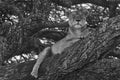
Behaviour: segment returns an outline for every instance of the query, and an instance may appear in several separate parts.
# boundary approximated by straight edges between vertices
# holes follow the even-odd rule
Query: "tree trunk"
[[[91,31],[93,32],[86,38],[80,40],[74,44],[70,47],[65,50],[62,54],[63,55],[56,55],[45,59],[39,70],[39,78],[45,78],[41,80],[100,80],[100,79],[107,80],[118,80],[120,73],[119,69],[120,67],[120,60],[118,59],[104,59],[100,58],[100,57],[105,55],[108,51],[116,47],[120,42],[120,16],[118,16],[103,22],[97,29]],[[9,74],[9,76],[7,75],[8,80],[39,80],[41,79],[34,79],[34,78],[30,76],[30,73],[34,64],[33,62],[25,62],[27,63],[23,63],[12,68],[14,72]]]
[[[101,24],[102,25],[97,28],[98,29],[93,30],[90,36],[84,39],[82,39],[77,42],[73,45],[65,50],[62,54],[63,55],[58,55],[52,56],[49,60],[48,58],[45,62],[44,60],[43,67],[44,65],[46,66],[47,74],[46,73],[47,77],[49,75],[50,80],[58,79],[59,76],[64,75],[65,75],[78,69],[81,70],[88,65],[91,65],[89,64],[95,62],[99,59],[100,55],[103,55],[110,50],[116,47],[120,42],[120,16],[118,16],[113,18],[112,18],[108,20]]]
[[[0,66],[3,65],[4,65],[4,59],[5,61],[4,55],[7,54],[7,50],[6,46],[7,46],[6,42],[6,38],[0,36]]]

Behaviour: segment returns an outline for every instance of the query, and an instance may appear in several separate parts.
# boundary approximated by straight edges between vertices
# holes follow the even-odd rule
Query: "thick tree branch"
[[[51,58],[50,59],[52,60],[46,61],[45,61],[43,65],[46,65],[47,62],[46,71],[47,69],[48,73],[49,77],[51,77],[51,80],[55,80],[53,79],[56,78],[62,74],[66,74],[73,71],[77,69],[79,69],[83,68],[83,66],[88,64],[89,63],[93,61],[96,61],[100,56],[100,55],[104,53],[112,48],[116,47],[120,42],[120,16],[116,16],[118,17],[112,18],[109,20],[105,22],[101,25],[102,26],[96,29],[96,30],[92,32],[90,36],[75,43],[75,44],[64,51],[62,55],[58,55],[54,56]],[[49,65],[48,63],[49,61]]]
[[[117,77],[119,74],[119,69],[120,63],[119,65],[120,60],[103,60],[98,61],[98,57],[99,58],[101,54],[107,54],[104,52],[106,52],[115,47],[120,43],[120,16],[119,16],[112,18],[104,22],[100,27],[93,31],[92,32],[88,37],[77,42],[73,45],[65,50],[62,55],[58,55],[46,58],[46,59],[41,66],[39,70],[39,76],[41,79],[41,77],[45,79],[43,80],[74,80],[84,78],[84,80],[100,80],[101,79],[105,80],[109,80],[112,78],[113,80],[116,79],[116,80],[120,77]],[[25,80],[40,80],[38,79],[36,79],[30,76],[30,73],[34,64],[33,62],[28,63],[28,62],[20,64],[16,67],[13,67],[13,68],[12,72],[14,72],[7,75],[15,75],[13,76],[7,76],[8,80],[18,80],[16,79]],[[11,71],[10,67],[9,70],[7,72]],[[88,75],[90,78],[88,79]],[[116,77],[112,77],[115,76],[117,76]],[[19,77],[14,77],[17,76]],[[112,69],[112,73],[111,71]]]
[[[53,28],[57,27],[62,28],[63,26],[63,28],[67,27],[65,28],[69,27],[68,22],[58,23],[49,22],[49,24],[38,24],[38,26],[35,26],[37,27],[30,30],[31,33],[27,36],[32,36],[33,35],[37,32],[38,32],[43,29],[48,28]]]
[[[50,0],[54,3],[65,7],[71,7],[73,5],[84,3],[89,3],[93,4],[104,7],[108,7],[110,11],[110,14],[109,12],[111,18],[112,17],[117,16],[115,15],[116,13],[116,8],[120,2],[119,0]]]
[[[90,3],[101,6],[105,7],[109,7],[110,4],[108,3],[118,3],[116,4],[120,3],[120,1],[118,0],[113,0],[113,2],[108,0],[51,0],[52,2],[65,7],[71,7],[69,6],[74,5],[84,3]]]

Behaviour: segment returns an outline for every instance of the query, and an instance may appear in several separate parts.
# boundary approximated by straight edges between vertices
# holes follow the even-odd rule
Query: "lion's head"
[[[68,22],[70,27],[73,27],[77,29],[77,28],[81,28],[86,26],[87,23],[86,18],[89,14],[90,13],[86,10],[88,9],[79,9],[81,10],[71,12],[70,11],[68,15],[69,21]]]

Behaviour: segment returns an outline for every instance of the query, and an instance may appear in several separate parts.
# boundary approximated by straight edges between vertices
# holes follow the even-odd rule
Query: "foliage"
[[[7,80],[12,80],[21,79],[25,80],[29,79],[35,80],[30,77],[29,76],[31,70],[34,63],[22,63],[25,61],[26,62],[32,59],[34,59],[34,54],[30,52],[32,51],[36,51],[38,55],[46,46],[49,46],[53,44],[61,39],[66,35],[68,28],[66,13],[66,10],[76,10],[82,7],[85,7],[85,5],[80,4],[72,6],[71,8],[67,8],[60,6],[57,5],[51,2],[53,0],[2,0],[2,2],[0,2],[0,60],[2,63],[5,62],[8,64],[10,62],[14,65],[13,67],[9,66],[5,69],[5,67],[0,67],[0,70],[4,69],[2,70],[4,71],[0,71],[0,75],[4,77],[0,78],[0,79]],[[54,71],[67,71],[71,70],[70,73],[65,74],[61,76],[57,76],[59,80],[75,80],[79,79],[84,80],[99,80],[101,76],[103,80],[117,79],[119,78],[118,73],[119,75],[119,59],[103,59],[104,58],[115,58],[119,58],[119,40],[118,43],[116,38],[114,38],[115,40],[110,40],[111,39],[114,37],[119,35],[119,15],[118,18],[114,18],[109,20],[109,9],[107,8],[92,4],[86,4],[88,10],[89,10],[90,14],[87,19],[88,23],[88,27],[92,28],[94,31],[100,28],[100,31],[96,32],[97,34],[93,34],[94,36],[96,35],[100,38],[94,39],[99,43],[94,45],[98,48],[93,48],[98,52],[95,52],[91,50],[91,54],[93,54],[98,53],[94,56],[100,56],[99,59],[102,59],[93,64],[82,70],[75,70],[79,67],[74,68],[71,63],[67,63],[71,59],[75,56],[75,52],[78,53],[78,49],[80,53],[80,50],[77,48],[83,49],[85,44],[89,46],[93,44],[87,44],[87,39],[79,44],[82,44],[79,46],[77,42],[72,48],[66,49],[66,50],[64,55],[58,58],[59,57],[54,56],[53,59],[49,58],[47,59],[50,60],[45,62],[47,63],[43,64],[43,70],[45,69],[44,66],[48,65],[47,66],[47,68],[51,71],[47,71],[50,73],[54,73]],[[15,55],[20,55],[21,59],[15,59],[15,61],[12,60],[12,58],[16,58]],[[71,4],[71,2],[66,0],[62,0],[67,4]],[[61,59],[65,58],[66,54],[67,55],[66,62],[64,60],[62,61],[61,60]],[[120,12],[119,10],[119,6],[117,10],[117,14],[118,16]],[[70,56],[66,53],[72,53],[74,56]],[[67,70],[66,66],[66,64],[68,68],[68,64],[70,68],[71,69]],[[108,32],[113,30],[111,30],[111,29],[115,30],[117,32]],[[103,42],[105,41],[109,41],[109,39],[111,42],[105,43]],[[110,46],[114,42],[115,45],[110,48],[112,46]],[[61,62],[65,62],[65,63],[62,67],[61,64],[63,63]],[[23,64],[18,65],[15,63],[21,63]],[[84,50],[89,51],[87,47]],[[24,54],[29,56],[25,58]],[[53,75],[53,79],[54,77],[59,74]],[[79,54],[78,56],[82,59],[85,57],[81,58]],[[75,62],[74,66],[78,64],[76,63]],[[50,61],[53,63],[48,63]],[[77,74],[77,79],[75,78],[76,76]],[[91,38],[91,43],[92,43],[92,39]],[[92,46],[92,48],[95,47],[95,46]],[[108,37],[112,35],[112,37]],[[83,48],[80,47],[82,45]],[[111,49],[110,51],[107,49]],[[60,60],[61,63],[59,64]],[[102,24],[102,29],[101,27]],[[74,59],[73,62],[74,64]],[[7,75],[2,75],[5,74]]]
[[[6,53],[4,53],[5,60],[6,60],[11,57],[16,55],[20,55],[23,53],[29,53],[25,51],[20,47],[24,46],[27,47],[26,44],[27,44],[26,42],[29,38],[30,37],[36,37],[41,39],[45,37],[46,39],[55,41],[55,42],[59,40],[66,35],[64,33],[64,30],[66,34],[67,28],[69,26],[64,25],[60,25],[60,27],[58,24],[66,22],[67,17],[65,16],[65,12],[67,9],[67,8],[60,6],[58,6],[52,3],[48,0],[11,0],[6,0],[1,3],[0,8],[1,17],[0,20],[1,25],[0,30],[0,35],[4,37],[7,41],[6,44],[8,45],[7,48],[8,49]],[[100,25],[100,23],[108,19],[108,9],[103,7],[91,4],[85,4],[89,7],[87,7],[90,13],[90,15],[88,18],[88,26],[94,28]],[[79,4],[72,7],[71,6],[71,10],[79,9],[79,8],[83,6]],[[44,44],[41,44],[41,46],[44,46]],[[56,31],[51,31],[51,29],[54,30]],[[27,49],[29,50],[34,50],[32,49]],[[48,29],[48,31],[45,30]],[[19,52],[20,50],[21,52],[21,53]],[[91,19],[92,17],[92,21]],[[60,34],[59,32],[60,30]],[[57,35],[56,33],[57,31]],[[24,48],[26,49],[28,48]]]

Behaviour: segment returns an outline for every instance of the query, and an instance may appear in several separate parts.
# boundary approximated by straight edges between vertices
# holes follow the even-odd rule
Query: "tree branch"
[[[90,36],[77,42],[72,46],[65,50],[62,55],[58,55],[54,56],[51,58],[47,60],[43,63],[43,65],[47,65],[46,68],[46,69],[48,72],[48,74],[50,78],[50,80],[53,80],[57,78],[62,74],[66,74],[73,71],[77,69],[83,69],[84,65],[86,65],[93,61],[96,61],[100,56],[100,55],[104,53],[112,48],[116,47],[120,41],[120,16],[116,16],[118,17],[112,18],[109,20],[104,22],[101,26],[102,27],[97,28],[96,30],[92,32]],[[49,65],[48,63],[49,61]]]
[[[89,3],[93,4],[104,7],[108,7],[110,11],[110,17],[113,17],[117,15],[115,15],[116,13],[116,8],[120,2],[119,0],[51,0],[52,2],[61,6],[67,7],[71,7],[73,5],[84,3]]]

